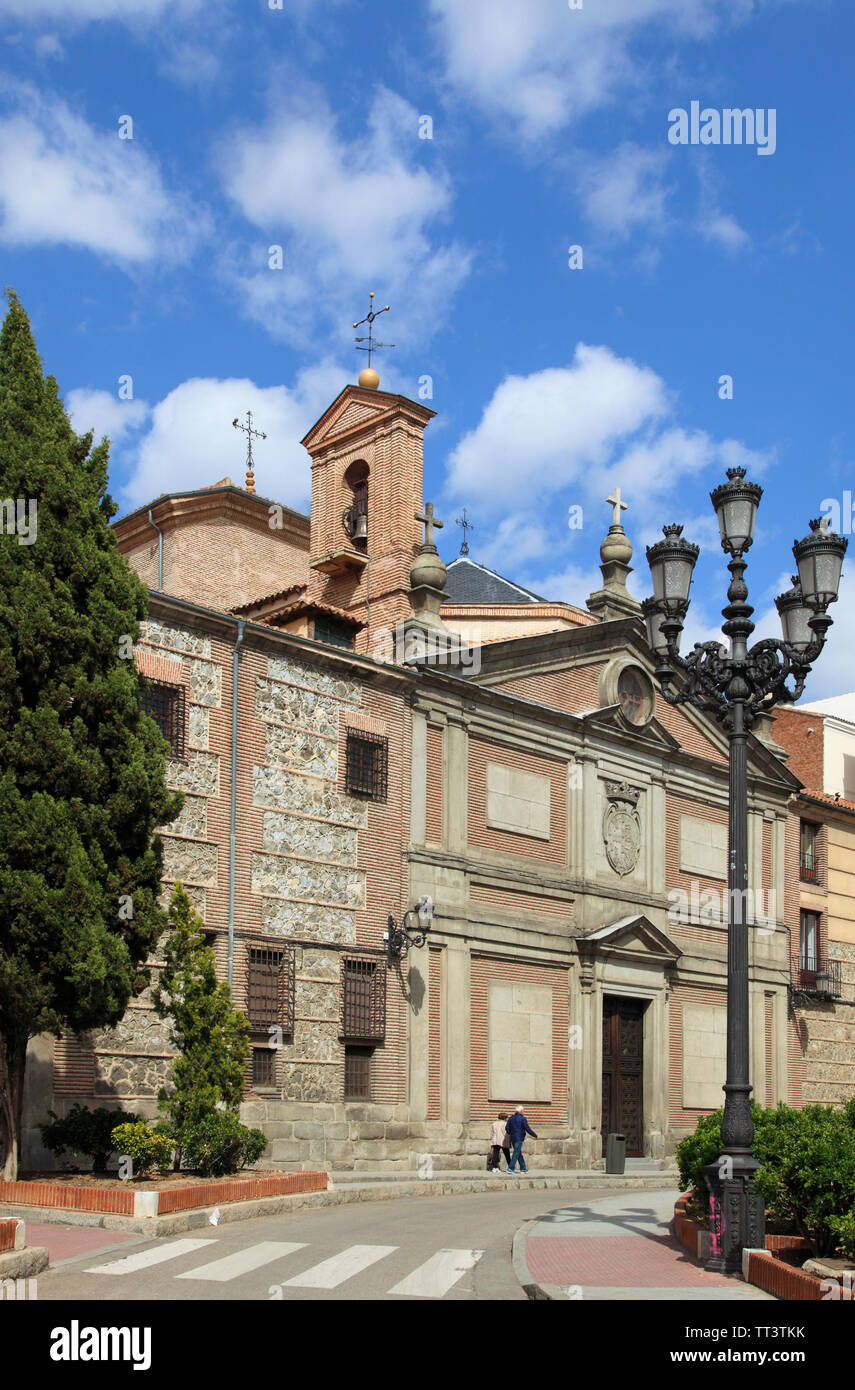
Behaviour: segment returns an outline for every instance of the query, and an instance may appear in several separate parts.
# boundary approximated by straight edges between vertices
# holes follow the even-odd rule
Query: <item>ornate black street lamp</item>
[[[747,737],[757,714],[800,697],[807,674],[822,650],[831,620],[825,611],[837,598],[847,540],[829,531],[821,520],[810,521],[811,533],[792,548],[799,571],[792,590],[776,599],[784,640],[766,639],[748,649],[753,609],[747,602],[744,554],[752,544],[756,514],[763,489],[746,479],[744,468],[727,469],[728,481],[711,492],[731,576],[722,632],[730,639],[730,651],[719,641],[700,642],[687,657],[680,656],[679,645],[698,548],[682,538],[682,526],[664,526],[664,539],[646,549],[655,593],[642,604],[663,696],[669,704],[689,703],[713,713],[727,731],[729,740],[729,828],[727,1002],[727,1061],[721,1156],[705,1170],[711,1197],[713,1253],[706,1269],[741,1274],[743,1249],[765,1246],[764,1203],[752,1184],[758,1164],[752,1155],[753,1129],[750,1106],[749,1061]],[[672,688],[678,671],[683,679]]]
[[[432,899],[427,895],[420,897],[416,908],[406,911],[400,926],[390,913],[388,920],[388,931],[384,934],[387,945],[387,960],[390,968],[395,958],[402,959],[407,953],[411,946],[421,947],[425,944],[432,922],[434,907]],[[407,925],[413,917],[418,920],[418,928]]]

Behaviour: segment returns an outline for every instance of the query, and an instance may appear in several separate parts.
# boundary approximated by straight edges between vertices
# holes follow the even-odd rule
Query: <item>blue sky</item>
[[[436,418],[426,433],[426,491],[447,523],[440,544],[447,560],[458,552],[460,507],[473,517],[472,556],[547,595],[580,604],[599,582],[598,547],[611,516],[602,499],[617,482],[630,506],[624,522],[636,548],[633,592],[650,589],[643,549],[673,519],[702,547],[688,629],[693,640],[714,635],[727,579],[707,492],[738,462],[766,487],[748,577],[761,637],[778,631],[771,597],[789,584],[792,542],[827,500],[855,489],[850,348],[853,292],[850,96],[855,14],[845,0],[585,0],[577,11],[564,0],[283,0],[281,10],[262,0],[0,0],[0,233],[5,283],[15,286],[30,314],[41,352],[80,428],[112,437],[111,487],[123,511],[163,492],[243,476],[242,442],[229,422],[249,408],[269,437],[257,447],[257,490],[306,509],[310,470],[298,439],[364,363],[351,344],[371,290],[391,306],[380,335],[397,346],[378,361],[384,387],[418,397],[420,378],[431,377]],[[669,111],[708,107],[775,111],[775,146],[669,143]],[[846,575],[828,645],[808,686],[810,699],[855,687],[855,581]],[[582,529],[567,526],[570,505],[583,507]],[[733,399],[719,399],[719,377],[732,376]],[[582,268],[569,268],[569,247],[582,246]],[[119,399],[120,378],[130,376],[134,397]],[[270,247],[282,246],[282,269],[270,267]]]

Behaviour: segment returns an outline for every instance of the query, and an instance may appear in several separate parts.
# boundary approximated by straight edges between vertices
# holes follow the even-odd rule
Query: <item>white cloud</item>
[[[127,265],[160,259],[181,260],[186,256],[203,226],[203,217],[193,213],[185,198],[167,192],[157,167],[137,140],[120,140],[116,131],[95,130],[61,101],[45,101],[34,88],[7,83],[2,88],[10,109],[0,117],[0,240],[11,245],[64,245],[83,248]]]
[[[5,17],[19,21],[41,22],[46,20],[63,21],[72,25],[101,20],[125,21],[133,24],[167,15],[171,18],[188,16],[211,2],[218,4],[221,0],[0,0],[0,19]]]
[[[131,477],[120,493],[129,508],[137,507],[167,491],[194,490],[230,476],[236,485],[243,486],[245,478],[246,436],[232,427],[232,420],[252,410],[255,427],[267,434],[267,439],[254,444],[256,492],[303,510],[309,503],[311,485],[309,456],[298,441],[348,382],[343,368],[328,359],[302,371],[292,390],[283,386],[261,387],[247,379],[194,378],[182,383],[151,409],[150,427],[130,459]]]
[[[628,236],[639,227],[658,232],[663,230],[667,221],[666,201],[672,189],[662,181],[668,154],[664,151],[645,150],[628,143],[601,159],[589,159],[582,164],[578,178],[578,185],[586,216],[601,230],[621,238]]]
[[[394,330],[412,339],[416,324],[421,332],[439,300],[446,301],[469,272],[471,254],[459,244],[437,244],[433,228],[447,219],[453,198],[448,178],[419,164],[418,110],[382,87],[375,96],[366,124],[344,135],[325,101],[314,92],[298,94],[276,109],[264,128],[237,130],[220,148],[219,163],[226,192],[260,233],[250,269],[234,247],[225,262],[247,313],[277,335],[295,342],[303,342],[320,314],[340,320],[343,297],[359,318],[369,289],[376,288],[385,302],[397,294]],[[284,247],[283,269],[269,268],[268,246]],[[342,339],[351,336],[342,325]]]
[[[620,88],[641,82],[632,54],[632,43],[639,35],[653,35],[661,45],[663,30],[676,37],[705,37],[722,22],[738,22],[754,13],[756,0],[589,0],[580,10],[571,10],[564,0],[526,0],[525,4],[500,4],[495,0],[429,0],[449,83],[494,120],[509,117],[524,136],[532,140],[565,127],[571,120],[610,103]]]
[[[606,348],[578,344],[572,366],[546,369],[527,377],[509,376],[500,384],[485,409],[478,427],[463,438],[451,456],[449,485],[453,495],[476,499],[491,509],[535,491],[542,496],[580,482],[591,466],[604,467],[612,460],[617,443],[666,414],[669,402],[663,381],[649,369],[615,356]]]
[[[119,444],[124,436],[137,430],[144,424],[149,414],[148,403],[140,400],[121,400],[107,391],[99,389],[78,388],[68,392],[65,402],[74,430],[79,434],[85,434],[92,428],[94,436],[93,443],[97,444],[106,435],[114,445]]]

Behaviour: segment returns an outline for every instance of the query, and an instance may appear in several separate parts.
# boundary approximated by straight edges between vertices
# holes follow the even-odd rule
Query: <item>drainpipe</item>
[[[232,986],[233,974],[234,944],[234,903],[236,840],[236,784],[238,688],[239,655],[244,636],[245,620],[239,618],[236,641],[233,654],[231,765],[230,843],[229,856],[229,899],[228,922],[228,984]]]
[[[154,521],[152,509],[148,509],[148,518],[150,525],[158,532],[158,590],[163,591],[163,534],[161,530]]]

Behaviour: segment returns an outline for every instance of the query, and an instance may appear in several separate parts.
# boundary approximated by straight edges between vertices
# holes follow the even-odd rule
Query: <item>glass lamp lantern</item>
[[[647,548],[646,553],[653,584],[654,598],[664,605],[671,616],[681,610],[680,615],[684,615],[688,605],[693,570],[699,554],[699,547],[682,538],[682,525],[671,524],[663,527],[664,539]]]
[[[668,642],[660,627],[667,617],[663,604],[656,597],[648,597],[642,601],[642,611],[647,627],[647,634],[648,644],[652,652],[658,657],[666,657],[668,650]]]
[[[830,531],[822,518],[810,520],[811,534],[802,540],[794,542],[793,553],[797,563],[801,588],[805,603],[817,610],[822,611],[837,600],[843,560],[849,540]]]
[[[762,495],[762,487],[745,479],[745,468],[735,467],[727,469],[727,481],[715,489],[710,496],[718,518],[722,548],[732,555],[742,553],[750,547],[753,541],[757,509]]]
[[[798,651],[803,651],[817,638],[809,626],[809,621],[814,615],[814,610],[805,603],[798,576],[791,576],[793,588],[774,599],[780,619],[784,641]]]

